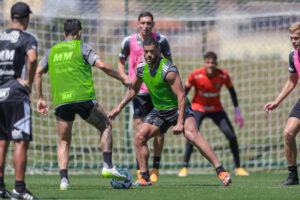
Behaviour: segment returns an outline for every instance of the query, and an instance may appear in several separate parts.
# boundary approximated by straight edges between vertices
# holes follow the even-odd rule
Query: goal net
[[[155,23],[154,32],[158,32],[168,37],[171,48],[173,60],[179,70],[183,83],[193,70],[202,66],[203,62],[202,58],[205,52],[212,51],[216,52],[219,58],[218,67],[226,69],[230,74],[238,96],[241,112],[245,120],[245,128],[240,128],[234,124],[234,128],[238,138],[241,162],[242,166],[252,171],[263,170],[279,170],[287,166],[283,146],[283,131],[289,112],[298,99],[299,90],[295,89],[270,116],[266,115],[263,108],[266,103],[276,98],[288,77],[288,55],[292,48],[287,28],[293,23],[300,20],[299,1],[202,1],[182,0],[166,1],[126,0],[122,1],[112,0],[27,0],[23,0],[31,6],[33,13],[28,31],[33,33],[39,38],[39,60],[43,57],[45,50],[51,47],[54,43],[63,41],[63,21],[68,18],[77,18],[81,20],[83,27],[83,41],[93,46],[102,59],[117,69],[118,56],[123,38],[137,31],[136,26],[137,17],[141,11],[149,11],[153,13]],[[31,103],[33,114],[32,122],[34,138],[30,145],[30,149],[28,153],[28,171],[34,173],[47,173],[55,172],[58,167],[56,152],[59,140],[55,125],[54,108],[50,93],[49,74],[44,74],[43,79],[43,89],[45,98],[50,111],[47,116],[40,116],[36,110],[36,98],[34,90]],[[103,161],[102,152],[99,146],[99,132],[78,117],[74,122],[72,143],[70,149],[70,160],[69,167],[77,173],[84,173],[88,170],[97,173],[102,166]],[[134,136],[135,128],[132,117],[131,104],[122,112],[113,123],[113,164],[123,168],[135,168]],[[97,99],[107,113],[119,104],[126,90],[118,81],[114,80],[99,70],[93,68],[93,75]],[[234,163],[228,141],[215,124],[209,119],[204,119],[200,130],[204,137],[212,146],[218,157],[226,168],[233,169]],[[162,156],[161,168],[164,173],[175,173],[182,165],[186,139],[182,136],[173,136],[170,130],[165,136],[165,144]],[[193,173],[213,172],[211,165],[195,148],[190,163],[190,168]],[[16,0],[0,0],[0,28],[2,32],[9,27],[10,19],[10,7]],[[221,93],[223,106],[231,121],[234,122],[234,109],[228,90],[223,88]],[[8,152],[7,170],[13,170],[11,159],[13,150],[12,144]],[[151,168],[153,157],[153,148],[152,141],[148,142],[151,153],[149,163]],[[189,96],[191,100],[194,91],[190,91]]]

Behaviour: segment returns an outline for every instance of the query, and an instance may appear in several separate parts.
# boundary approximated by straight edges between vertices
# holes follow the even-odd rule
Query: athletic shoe
[[[152,186],[152,182],[150,181],[146,181],[145,179],[141,178],[139,179],[132,185],[137,187],[140,186]]]
[[[158,182],[159,170],[155,168],[153,168],[150,173],[150,181],[153,183],[157,183]]]
[[[179,171],[178,176],[181,177],[186,177],[187,175],[187,167],[184,167]]]
[[[137,170],[137,179],[140,179],[141,177],[141,175],[140,170]]]
[[[35,196],[30,192],[26,189],[24,192],[20,193],[19,193],[14,189],[13,188],[11,200],[25,199],[26,200],[40,199],[40,198]]]
[[[221,179],[221,181],[224,187],[225,186],[229,186],[229,185],[231,182],[231,178],[229,173],[227,172],[220,172],[219,176],[218,174],[220,181]]]
[[[296,178],[289,177],[279,185],[283,186],[294,185],[298,185],[299,184],[299,180],[300,179]]]
[[[249,176],[249,174],[244,168],[240,167],[238,168],[236,168],[235,172],[236,176]]]
[[[11,193],[4,188],[5,189],[0,190],[0,199],[10,199],[11,197]]]
[[[60,190],[62,191],[69,190],[70,189],[70,185],[68,179],[66,178],[62,178],[60,184]]]
[[[102,173],[102,177],[107,178],[109,178],[117,180],[125,180],[127,178],[126,175],[123,175],[121,174],[116,170],[115,165],[114,167],[110,169],[103,167]]]

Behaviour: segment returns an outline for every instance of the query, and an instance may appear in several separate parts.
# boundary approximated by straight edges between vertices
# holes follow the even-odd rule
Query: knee
[[[295,139],[296,134],[293,130],[286,128],[285,127],[284,133],[284,137],[285,141],[287,141]]]
[[[145,142],[145,137],[143,135],[139,130],[135,135],[135,145],[137,148],[143,145],[146,141]]]

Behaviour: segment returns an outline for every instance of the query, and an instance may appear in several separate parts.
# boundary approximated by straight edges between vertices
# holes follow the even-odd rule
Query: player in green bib
[[[151,186],[152,184],[149,178],[149,171],[148,167],[149,151],[147,144],[147,141],[156,135],[163,134],[173,125],[173,134],[176,135],[183,133],[186,138],[197,147],[202,154],[204,156],[213,164],[220,179],[224,186],[230,185],[231,181],[230,174],[225,170],[217,158],[211,146],[201,135],[196,126],[195,120],[189,103],[187,103],[187,100],[177,68],[168,60],[160,57],[160,50],[156,38],[149,38],[144,41],[144,55],[146,62],[138,65],[136,76],[133,82],[132,88],[128,89],[123,99],[118,106],[109,113],[108,118],[113,119],[121,112],[122,108],[136,96],[142,83],[144,82],[149,90],[149,91],[154,107],[150,113],[145,118],[141,127],[138,131],[135,137],[136,156],[140,166],[141,176],[134,184],[134,186]]]
[[[92,65],[102,70],[110,76],[121,81],[126,86],[131,86],[131,80],[122,78],[111,66],[102,61],[96,53],[94,49],[80,40],[81,36],[81,24],[79,20],[75,19],[67,19],[64,24],[64,31],[65,41],[54,45],[50,51],[49,50],[39,64],[35,77],[35,84],[38,97],[37,111],[45,116],[48,110],[41,89],[41,75],[49,70],[52,97],[54,101],[55,109],[56,122],[60,140],[57,154],[60,171],[61,180],[60,185],[60,190],[68,190],[70,187],[68,176],[69,151],[72,135],[72,128],[76,113],[83,119],[101,132],[100,143],[103,152],[104,162],[102,176],[106,178],[122,179],[126,179],[126,176],[120,174],[112,164],[112,128],[107,116],[100,105],[96,101],[93,81],[92,76]]]

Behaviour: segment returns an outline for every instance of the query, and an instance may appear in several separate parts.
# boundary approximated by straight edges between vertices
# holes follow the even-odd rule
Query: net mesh
[[[171,47],[173,61],[179,70],[183,83],[193,70],[202,66],[202,55],[208,51],[215,51],[218,55],[220,68],[227,70],[230,74],[238,95],[241,112],[245,120],[245,127],[241,129],[234,125],[238,139],[242,166],[254,171],[263,170],[280,169],[286,165],[283,144],[283,129],[288,116],[289,112],[298,99],[299,93],[296,88],[272,115],[268,116],[264,113],[263,106],[269,101],[274,100],[288,78],[288,54],[292,48],[289,40],[288,27],[293,23],[300,20],[299,1],[194,1],[190,0],[161,1],[131,0],[127,1],[103,0],[54,0],[50,1],[42,0],[26,0],[32,9],[33,13],[28,31],[33,33],[39,38],[39,60],[44,54],[45,50],[49,48],[55,43],[63,40],[63,23],[66,18],[77,18],[81,20],[83,27],[83,41],[89,44],[95,48],[101,59],[116,67],[121,43],[124,37],[137,31],[136,26],[137,17],[140,12],[145,10],[153,12],[155,23],[154,31],[167,36]],[[33,173],[51,173],[58,168],[56,152],[59,141],[53,113],[54,109],[50,93],[49,75],[43,75],[43,90],[50,112],[46,117],[41,116],[35,111],[36,101],[34,90],[32,101],[33,114],[32,121],[34,138],[30,145],[28,161],[28,172]],[[88,170],[96,173],[103,163],[102,153],[99,147],[99,132],[78,117],[74,122],[72,143],[70,149],[70,167],[78,173]],[[135,158],[133,140],[135,129],[129,105],[113,123],[113,136],[114,140],[113,157],[113,163],[119,167],[135,168]],[[122,99],[125,89],[119,82],[110,78],[98,69],[93,70],[97,100],[107,113],[117,105]],[[200,129],[203,135],[212,145],[218,157],[226,168],[233,168],[234,164],[228,141],[211,120],[205,118]],[[175,136],[169,131],[166,135],[161,164],[162,170],[166,173],[176,172],[182,164],[185,145],[185,140],[183,136]],[[210,164],[194,149],[190,163],[191,171],[200,172],[213,172]],[[0,1],[0,26],[2,32],[9,26],[10,6],[17,1],[11,0]],[[223,89],[221,93],[223,107],[233,123],[234,117],[234,109],[227,89]],[[13,145],[11,145],[8,155],[7,170],[14,169],[11,163]],[[148,145],[152,152],[152,140]],[[193,90],[188,97],[192,98]]]

